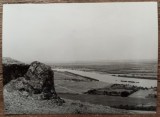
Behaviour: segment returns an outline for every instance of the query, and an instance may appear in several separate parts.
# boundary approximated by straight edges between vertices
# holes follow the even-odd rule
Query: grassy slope
[[[148,99],[139,98],[123,97],[115,96],[99,95],[87,95],[83,94],[79,95],[75,94],[69,94],[65,93],[67,94],[61,93],[63,94],[58,94],[60,97],[74,100],[79,100],[83,102],[88,102],[94,104],[98,104],[106,106],[112,106],[125,105],[134,106],[141,105],[139,104],[145,105],[150,102],[151,103],[152,101],[152,105],[155,105],[156,103],[156,99],[146,98]]]
[[[55,100],[35,100],[31,98],[33,97],[25,97],[20,95],[19,92],[15,91],[10,92],[9,93],[7,85],[4,88],[4,92],[5,110],[5,114],[80,114],[84,113],[88,114],[92,113],[93,114],[102,114],[106,113],[111,114],[115,113],[118,114],[126,114],[131,113],[135,114],[137,112],[132,112],[124,110],[117,109],[111,108],[107,106],[97,105],[86,103],[78,101],[68,100],[69,99],[64,99],[66,103],[60,106],[56,105],[57,104],[53,101]]]

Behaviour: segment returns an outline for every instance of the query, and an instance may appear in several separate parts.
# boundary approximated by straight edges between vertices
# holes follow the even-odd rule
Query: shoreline
[[[68,73],[73,75],[82,77],[88,79],[92,81],[98,81],[100,80],[89,77],[77,74],[71,72],[65,71],[52,70],[58,72]]]
[[[88,79],[92,81],[98,81],[100,80],[89,77],[77,74],[71,72],[65,71],[67,73],[73,74],[73,75],[82,77]]]
[[[142,77],[138,77],[126,76],[120,76],[112,74],[109,75],[117,77],[130,78],[141,79],[153,80],[157,80],[157,78],[152,79],[154,78],[147,78],[143,77],[143,79]]]
[[[73,69],[69,69],[67,70],[72,70],[86,72],[92,72],[101,74],[108,75],[115,77],[125,78],[134,79],[139,79],[152,80],[157,80],[157,78],[153,78],[155,79],[151,78],[139,77],[125,76],[126,75],[122,76],[118,76],[119,74],[103,73],[105,72],[91,71],[79,70]],[[66,72],[79,76],[86,78],[95,80],[100,81],[98,79],[90,78],[92,77],[85,76],[78,74],[67,71],[60,71],[53,69],[51,69],[59,72]]]
[[[52,69],[55,71],[59,72],[68,73],[74,75],[76,78],[76,76],[80,76],[91,81],[99,81],[108,83],[113,84],[128,84],[133,86],[144,87],[150,88],[153,87],[157,87],[156,82],[157,80],[156,79],[138,78],[125,77],[113,76],[113,74],[101,74],[97,72],[86,72],[78,70],[62,69]]]

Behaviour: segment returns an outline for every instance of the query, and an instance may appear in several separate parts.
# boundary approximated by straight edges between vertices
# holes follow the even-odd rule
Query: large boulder
[[[34,91],[34,93],[41,93],[54,94],[56,93],[54,87],[54,75],[53,71],[50,66],[48,66],[42,63],[35,61],[36,62],[32,62],[26,74],[25,73],[25,78],[27,79],[30,86],[33,87]]]

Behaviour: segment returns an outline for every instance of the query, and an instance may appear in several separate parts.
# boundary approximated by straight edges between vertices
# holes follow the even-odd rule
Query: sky
[[[125,2],[123,3],[66,3],[44,4],[5,4],[3,7],[3,24],[2,51],[3,57],[10,57],[22,61],[27,62],[31,62],[37,60],[42,62],[57,63],[65,62],[92,61],[98,61],[121,60],[157,60],[158,56],[158,33],[157,2]]]

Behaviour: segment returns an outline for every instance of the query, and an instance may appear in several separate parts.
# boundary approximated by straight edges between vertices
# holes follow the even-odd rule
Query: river
[[[121,77],[113,76],[110,74],[104,74],[96,72],[89,72],[77,70],[65,69],[52,69],[54,70],[64,72],[66,71],[72,73],[79,75],[88,77],[99,80],[100,81],[109,83],[114,84],[127,84],[137,86],[146,87],[148,88],[153,87],[157,87],[157,80],[147,79],[133,78]]]

